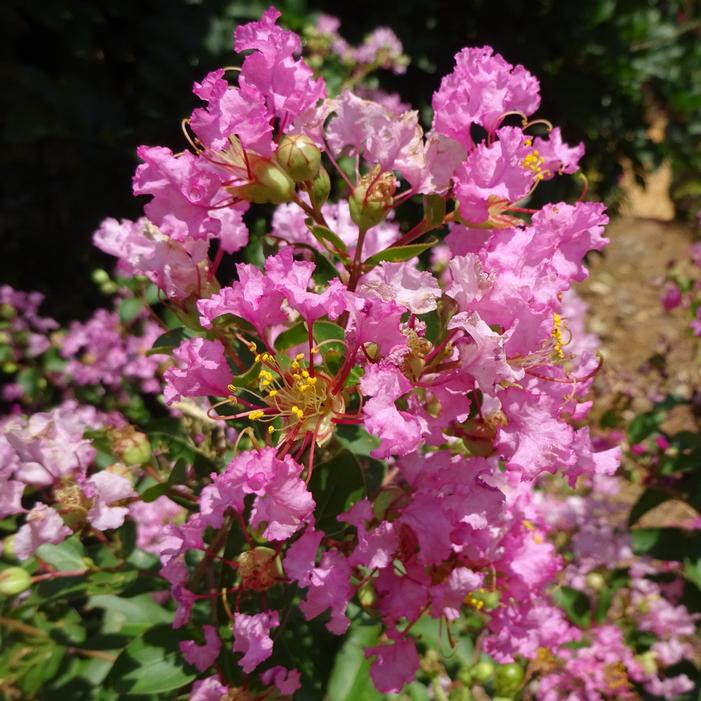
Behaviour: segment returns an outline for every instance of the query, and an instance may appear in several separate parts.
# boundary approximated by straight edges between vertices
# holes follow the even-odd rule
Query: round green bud
[[[522,667],[515,663],[508,663],[510,664],[500,665],[495,669],[495,680],[494,684],[496,693],[500,695],[514,694],[518,691],[522,684],[524,679],[524,671]]]
[[[295,183],[279,165],[272,161],[250,155],[249,160],[249,165],[253,181],[241,186],[231,188],[231,192],[237,197],[258,204],[281,204],[289,202],[295,194]]]
[[[457,686],[451,690],[448,696],[448,701],[473,701],[473,696],[468,687],[464,686]]]
[[[16,559],[14,547],[15,543],[15,534],[11,534],[3,539],[2,544],[2,552],[3,556],[9,559]]]
[[[322,165],[313,181],[310,190],[310,195],[313,207],[318,210],[325,204],[329,196],[331,188],[331,182],[327,171]]]
[[[595,571],[592,571],[587,574],[586,579],[586,583],[589,588],[596,592],[602,591],[606,587],[606,582],[604,578],[600,573]]]
[[[472,669],[472,675],[474,679],[482,684],[488,682],[493,678],[494,672],[494,664],[486,659],[477,663]]]
[[[19,594],[26,590],[31,586],[32,580],[31,576],[27,571],[20,567],[10,567],[0,572],[0,595],[11,597]]]
[[[285,172],[296,182],[301,182],[311,180],[316,177],[321,165],[321,151],[308,136],[301,134],[287,135],[281,140],[276,153],[278,162]]]
[[[0,304],[0,319],[7,320],[12,320],[16,317],[17,313],[14,307],[8,303]]]
[[[377,595],[372,581],[365,581],[358,590],[358,600],[362,608],[369,613],[373,614],[378,612],[376,611],[377,599]]]
[[[105,270],[101,269],[95,269],[92,273],[92,279],[96,284],[101,285],[110,282],[110,278],[108,274]]]
[[[2,371],[7,374],[12,374],[16,372],[18,368],[17,364],[11,361],[7,361],[2,366]]]
[[[467,667],[463,667],[459,669],[457,674],[456,679],[465,685],[469,687],[472,683],[473,679],[472,671]]]

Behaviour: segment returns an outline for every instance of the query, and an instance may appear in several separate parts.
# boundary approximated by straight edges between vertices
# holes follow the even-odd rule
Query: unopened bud
[[[11,321],[16,317],[17,313],[14,307],[8,303],[2,303],[0,306],[0,319]]]
[[[380,173],[379,165],[369,174],[362,177],[360,183],[354,190],[348,202],[351,217],[361,230],[367,230],[384,220],[393,203],[393,197],[396,186],[395,176],[389,172]]]
[[[105,270],[101,269],[95,269],[92,273],[92,279],[96,284],[101,285],[110,282],[110,278],[108,274]]]
[[[10,567],[0,571],[0,595],[9,596],[15,596],[28,589],[31,585],[31,576],[25,569],[18,567]]]
[[[358,600],[361,606],[364,610],[372,615],[377,613],[376,609],[377,601],[377,595],[372,581],[367,581],[362,584],[358,591]]]
[[[292,179],[297,182],[307,181],[316,177],[321,165],[321,151],[308,136],[302,134],[286,135],[278,147],[276,154],[279,164]]]
[[[274,204],[282,204],[290,201],[295,193],[295,183],[280,166],[273,162],[250,154],[249,159],[249,167],[251,174],[251,182],[245,185],[231,188],[231,192],[237,197],[254,203],[261,204],[269,203]]]
[[[656,655],[654,651],[651,650],[635,656],[635,659],[638,663],[646,675],[653,676],[657,674],[658,670]]]
[[[494,686],[497,695],[502,696],[516,694],[522,685],[525,676],[523,668],[518,663],[511,663],[500,665],[496,668],[494,676]]]
[[[312,183],[310,190],[310,195],[313,207],[318,210],[325,204],[329,196],[331,188],[331,182],[327,171],[322,165]]]
[[[494,674],[494,664],[486,659],[477,663],[471,670],[473,678],[482,684],[483,684],[491,680]]]
[[[586,583],[589,588],[596,592],[603,590],[606,585],[606,583],[604,578],[599,572],[594,571],[587,573],[586,579]]]

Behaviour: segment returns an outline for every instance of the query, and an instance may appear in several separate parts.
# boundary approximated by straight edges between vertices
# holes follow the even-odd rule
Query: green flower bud
[[[5,558],[12,559],[16,559],[14,547],[15,543],[15,534],[11,534],[3,539],[2,546],[2,553]]]
[[[12,374],[17,371],[18,367],[15,362],[7,361],[2,366],[2,371],[7,374]]]
[[[366,231],[384,220],[393,203],[393,197],[396,186],[396,181],[393,174],[389,172],[381,173],[378,165],[370,174],[362,177],[360,183],[354,190],[348,202],[351,217],[361,230]]]
[[[32,580],[31,576],[25,569],[18,567],[10,567],[0,572],[0,595],[11,597],[15,596],[26,590],[31,586]]]
[[[14,307],[8,303],[0,304],[0,319],[11,321],[16,317],[17,313]]]
[[[296,182],[308,181],[316,177],[321,165],[321,151],[308,136],[301,134],[284,136],[278,147],[276,154],[278,162],[285,172]]]
[[[312,183],[310,190],[310,194],[312,205],[315,209],[319,210],[326,202],[330,194],[331,184],[328,173],[322,165]]]
[[[464,686],[458,686],[451,690],[448,696],[448,701],[473,701],[473,696],[470,691],[468,687]]]
[[[658,670],[657,659],[655,653],[651,650],[635,656],[635,659],[638,663],[646,675],[653,676],[657,674]]]
[[[591,589],[596,592],[600,592],[605,588],[606,582],[604,578],[600,573],[595,571],[592,571],[587,574],[586,579],[586,585]]]
[[[524,671],[522,667],[514,662],[509,664],[500,665],[496,668],[494,678],[495,678],[494,685],[497,695],[514,695],[520,688],[524,679]]]
[[[260,204],[268,203],[275,204],[282,204],[290,201],[295,193],[295,183],[280,166],[272,161],[264,159],[254,154],[249,154],[249,166],[253,180],[245,185],[229,188],[233,195],[241,199]]]
[[[364,610],[372,615],[376,614],[377,595],[372,581],[367,581],[358,589],[358,600],[361,606]]]
[[[460,682],[469,687],[472,683],[473,679],[472,673],[470,669],[466,667],[461,667],[457,673],[456,680]]]
[[[102,285],[106,283],[110,282],[110,278],[108,274],[105,270],[101,269],[95,269],[92,273],[92,278],[93,282],[99,285]]]
[[[492,678],[494,674],[494,664],[486,659],[476,664],[472,669],[472,675],[475,680],[482,684],[489,682]]]

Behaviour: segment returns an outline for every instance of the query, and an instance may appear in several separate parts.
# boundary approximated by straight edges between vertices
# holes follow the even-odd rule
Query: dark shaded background
[[[0,280],[22,289],[38,289],[47,294],[46,311],[60,320],[83,317],[103,302],[88,279],[93,268],[112,264],[89,244],[92,232],[105,216],[138,218],[143,204],[130,195],[136,145],[143,143],[181,147],[180,120],[197,104],[190,86],[212,68],[230,63],[234,23],[257,17],[267,3],[225,0],[4,0],[0,33],[0,131],[3,185],[0,201]],[[615,206],[622,158],[630,159],[639,175],[665,157],[672,160],[675,177],[675,198],[680,216],[693,212],[701,199],[701,46],[697,0],[645,1],[585,0],[576,3],[553,0],[473,0],[446,2],[343,0],[334,3],[288,0],[279,4],[287,25],[300,31],[312,12],[325,11],[341,17],[341,33],[355,43],[378,24],[395,29],[413,62],[404,76],[382,75],[382,83],[416,106],[425,108],[442,75],[452,70],[453,54],[465,45],[491,44],[512,63],[523,63],[542,80],[543,103],[539,114],[562,126],[568,142],[587,141],[586,167],[594,192]],[[646,136],[650,111],[662,112],[668,119],[668,140],[656,145]]]

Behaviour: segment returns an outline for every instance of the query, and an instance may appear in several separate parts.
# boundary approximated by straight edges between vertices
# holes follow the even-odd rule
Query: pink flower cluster
[[[645,558],[634,557],[628,532],[625,526],[625,509],[613,500],[618,492],[618,484],[608,477],[594,477],[589,496],[570,496],[563,499],[539,493],[536,498],[541,526],[568,537],[571,560],[561,574],[562,582],[587,596],[594,612],[616,572],[626,572],[625,583],[615,589],[606,618],[582,632],[582,641],[576,646],[566,646],[551,650],[538,683],[537,694],[538,701],[565,701],[575,697],[588,701],[637,698],[634,685],[642,687],[649,693],[672,701],[694,688],[694,682],[684,674],[668,674],[666,669],[684,660],[693,661],[695,654],[693,643],[697,617],[678,602],[683,590],[681,574],[676,563],[659,564]],[[642,651],[624,636],[630,630],[650,635],[654,641]],[[675,576],[665,584],[654,580],[661,573]]]
[[[499,662],[536,658],[544,648],[565,659],[556,679],[542,678],[542,696],[549,701],[577,675],[591,667],[605,675],[609,657],[627,649],[613,626],[597,628],[589,653],[561,652],[561,644],[582,638],[548,594],[564,561],[548,535],[554,528],[534,490],[542,474],[557,473],[569,481],[606,478],[618,469],[619,449],[596,450],[583,422],[591,406],[586,394],[600,365],[595,342],[581,327],[580,306],[569,290],[587,276],[583,257],[606,246],[604,206],[586,201],[531,207],[529,198],[542,181],[577,172],[584,146],[567,146],[559,129],[531,117],[540,104],[539,83],[523,66],[513,66],[488,47],[462,50],[433,97],[434,123],[425,134],[417,112],[350,89],[328,98],[325,83],[301,57],[301,39],[278,25],[279,12],[270,7],[258,21],[237,27],[233,41],[238,70],[213,70],[192,88],[202,102],[184,123],[189,150],[143,145],[133,183],[135,195],[145,195],[145,217],[137,222],[106,220],[95,235],[96,246],[117,257],[120,274],[144,277],[160,291],[158,314],[181,325],[173,365],[164,372],[164,402],[187,414],[187,451],[216,465],[209,475],[187,464],[176,492],[188,514],[164,497],[142,504],[133,485],[144,477],[139,464],[93,470],[94,448],[84,432],[113,420],[57,410],[7,422],[3,449],[9,456],[7,513],[21,513],[24,484],[53,491],[57,505],[35,505],[17,535],[23,557],[43,542],[58,542],[80,526],[100,531],[119,527],[128,514],[139,523],[139,546],[157,555],[177,609],[174,624],[193,637],[180,644],[183,657],[205,676],[194,683],[190,699],[220,699],[237,693],[218,661],[225,645],[235,656],[246,683],[291,695],[302,683],[300,671],[280,662],[278,638],[290,615],[278,602],[287,600],[307,622],[320,618],[332,635],[348,631],[351,601],[382,625],[380,639],[365,651],[377,690],[395,694],[414,679],[421,661],[412,628],[425,615],[451,630],[466,611],[482,618],[484,650]],[[61,349],[75,381],[116,386],[126,376],[151,391],[158,358],[144,355],[161,330],[145,321],[142,336],[124,341],[115,314],[101,311],[87,323],[72,325]],[[378,30],[353,52],[354,63],[403,70],[400,42],[389,30]],[[253,252],[234,267],[226,256],[245,247],[250,235],[242,216],[256,203],[275,206],[268,234],[256,237],[264,260]],[[347,51],[331,18],[322,18],[316,31],[341,55]],[[657,684],[628,653],[616,658],[633,678]],[[405,203],[421,195],[424,215],[408,227]],[[668,626],[664,654],[671,660],[678,649]],[[363,477],[356,489],[344,487],[355,471]],[[689,624],[675,608],[662,618]],[[595,535],[582,531],[580,548]],[[666,624],[644,620],[658,632]],[[651,595],[642,583],[635,595]]]

